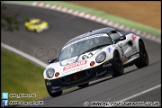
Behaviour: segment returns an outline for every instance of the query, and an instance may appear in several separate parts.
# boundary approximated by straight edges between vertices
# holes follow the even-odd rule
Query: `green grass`
[[[1,91],[4,92],[20,94],[21,93],[28,94],[32,94],[32,93],[36,94],[36,97],[32,98],[9,98],[9,101],[32,101],[41,99],[45,97],[48,97],[49,95],[47,92],[44,82],[43,73],[43,68],[40,67],[36,65],[30,61],[16,54],[5,49],[1,49],[1,87]],[[74,87],[63,90],[63,93],[71,91],[79,87]]]
[[[43,75],[43,68],[39,67],[33,63],[24,58],[9,51],[4,49],[1,49],[1,90],[2,92],[15,93],[19,94],[20,93],[24,93],[29,94],[33,93],[36,94],[36,97],[32,98],[9,98],[9,100],[14,100],[29,101],[36,100],[49,96],[46,89],[44,82]]]
[[[99,17],[103,17],[101,18],[107,19],[111,21],[118,22],[116,23],[122,24],[131,28],[133,28],[137,30],[143,31],[156,36],[161,36],[161,31],[157,29],[153,28],[149,26],[144,25],[130,20],[122,18],[123,17],[113,15],[97,10],[96,10],[89,8],[77,5],[72,4],[67,2],[55,1],[41,1],[41,2],[55,5],[62,6],[76,10],[87,13],[98,16]],[[10,0],[10,3],[13,3],[26,4],[30,5],[34,2],[32,1],[20,1],[22,2],[17,1],[11,2]],[[38,2],[40,2],[39,0]]]

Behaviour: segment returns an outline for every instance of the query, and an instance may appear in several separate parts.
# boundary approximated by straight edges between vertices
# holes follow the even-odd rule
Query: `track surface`
[[[5,31],[1,28],[1,42],[5,43],[33,56],[41,60],[47,64],[47,59],[52,57],[58,57],[59,51],[65,43],[70,39],[76,36],[91,30],[102,28],[107,26],[101,24],[70,15],[46,9],[30,7],[31,6],[8,5],[9,7],[8,12],[15,12],[21,10],[19,17],[20,23],[20,31],[10,32]],[[109,78],[99,82],[100,83],[93,83],[87,87],[82,89],[78,88],[74,90],[63,94],[63,95],[53,98],[49,97],[42,99],[44,102],[44,106],[84,106],[85,101],[89,102],[96,101],[118,101],[128,97],[132,95],[148,89],[157,85],[161,84],[161,44],[156,43],[149,40],[144,40],[149,56],[150,60],[150,64],[147,68],[138,69],[134,66],[125,69],[125,75],[115,78]],[[42,19],[48,21],[50,25],[50,29],[42,33],[38,34],[31,32],[26,31],[24,27],[23,18],[29,18],[32,17],[37,17]],[[129,100],[127,101],[159,101],[161,106],[161,87],[159,88]]]

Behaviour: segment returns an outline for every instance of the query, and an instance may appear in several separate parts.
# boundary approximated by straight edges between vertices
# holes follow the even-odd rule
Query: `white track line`
[[[123,102],[131,99],[139,96],[151,91],[161,87],[161,84],[158,85],[153,87],[138,93],[123,99],[117,102]],[[116,105],[111,105],[107,107],[115,106]]]
[[[153,87],[138,93],[128,97],[124,99],[120,100],[120,102],[123,102],[128,100],[139,96],[146,93],[161,87],[161,84],[158,85]]]
[[[32,61],[45,68],[46,67],[48,67],[46,66],[48,65],[34,57],[23,52],[17,49],[3,43],[1,43],[1,47],[5,48],[11,51],[24,57]]]

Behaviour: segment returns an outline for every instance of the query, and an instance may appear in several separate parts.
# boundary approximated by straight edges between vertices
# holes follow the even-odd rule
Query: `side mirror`
[[[117,43],[118,42],[126,39],[126,36],[124,35],[122,36],[118,39],[114,42]]]
[[[57,58],[53,58],[55,59],[49,59],[48,61],[49,65],[51,63],[58,62],[60,60]]]

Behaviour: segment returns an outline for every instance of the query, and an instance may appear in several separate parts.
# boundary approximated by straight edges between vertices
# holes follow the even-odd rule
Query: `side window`
[[[111,37],[113,41],[115,41],[119,39],[121,35],[117,32],[116,31],[111,33],[110,32],[110,37]]]

